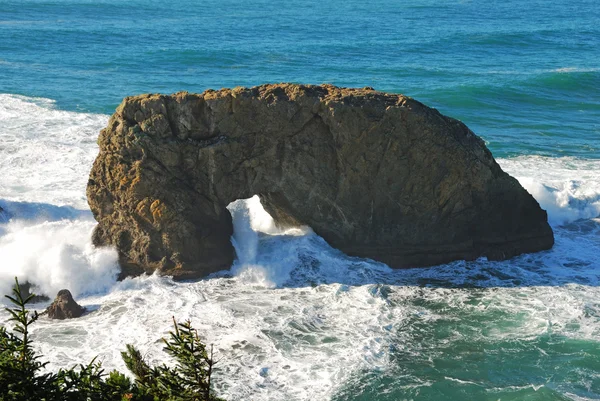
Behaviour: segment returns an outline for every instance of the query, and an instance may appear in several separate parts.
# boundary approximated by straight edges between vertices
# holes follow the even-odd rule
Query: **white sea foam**
[[[91,243],[91,231],[96,223],[89,220],[65,220],[30,224],[16,220],[6,225],[4,234],[0,238],[0,290],[2,294],[8,294],[16,276],[22,281],[28,281],[37,285],[36,292],[53,297],[60,289],[67,288],[76,296],[107,291],[114,285],[118,271],[116,252],[112,249],[94,248]]]
[[[261,253],[261,263],[257,263],[259,248],[259,235],[298,237],[313,233],[308,227],[285,228],[277,227],[273,219],[262,207],[259,197],[255,195],[249,199],[240,199],[227,206],[231,213],[234,227],[234,234],[232,238],[232,242],[235,248],[237,257],[235,262],[231,269],[232,273],[241,278],[243,282],[269,287],[280,286],[290,278],[290,274],[296,264],[297,248],[291,248],[287,254],[278,253],[275,258],[267,259],[265,252]]]
[[[192,283],[177,283],[166,277],[144,276],[115,283],[116,256],[113,250],[92,248],[89,235],[95,224],[85,202],[85,181],[96,151],[95,138],[108,116],[55,111],[51,101],[0,94],[0,166],[11,173],[0,176],[0,206],[7,211],[0,219],[0,290],[7,291],[15,274],[37,283],[49,295],[66,286],[90,312],[78,320],[55,322],[43,317],[34,327],[34,338],[53,369],[87,362],[97,355],[107,369],[126,370],[119,355],[127,343],[134,343],[151,362],[168,361],[158,340],[170,330],[173,315],[179,320],[190,319],[208,344],[214,344],[219,362],[215,380],[219,394],[230,400],[329,400],[344,385],[352,385],[361,372],[392,372],[398,389],[433,385],[406,368],[396,376],[393,355],[407,355],[408,360],[430,366],[452,354],[454,343],[489,344],[504,341],[526,343],[548,335],[593,342],[600,338],[600,280],[598,202],[600,191],[600,161],[528,156],[498,160],[504,169],[518,178],[548,212],[556,234],[556,245],[551,251],[519,257],[506,262],[460,261],[427,269],[394,270],[373,261],[348,257],[331,247],[309,229],[279,230],[256,197],[231,204],[235,232],[232,238],[239,258],[227,274]],[[456,380],[477,382],[476,378],[457,376]],[[8,316],[0,310],[0,322]]]
[[[565,67],[561,68],[555,69],[549,72],[568,73],[580,72],[584,73],[591,72],[596,72],[600,71],[600,69],[598,68],[591,68],[571,67]]]
[[[5,295],[10,289],[16,276],[39,285],[37,291],[53,297],[59,289],[68,288],[77,295],[106,291],[114,284],[117,272],[115,251],[108,249],[94,249],[91,244],[91,231],[95,224],[88,208],[85,196],[85,187],[89,170],[98,150],[96,140],[99,130],[107,123],[107,116],[56,110],[52,100],[0,94],[0,171],[0,207],[4,210],[0,218],[0,289]]]
[[[87,209],[87,202],[85,196],[85,187],[90,168],[98,150],[96,142],[99,130],[106,125],[108,119],[106,115],[62,111],[54,109],[54,102],[48,99],[28,98],[14,95],[0,94],[0,172],[0,199],[8,200],[46,203],[58,206],[67,205],[82,209]]]
[[[536,199],[548,213],[550,223],[555,226],[562,225],[578,220],[595,218],[600,216],[600,160],[583,160],[569,157],[557,158],[534,156],[522,156],[508,159],[498,159],[499,163],[505,171],[517,178],[520,182]]]

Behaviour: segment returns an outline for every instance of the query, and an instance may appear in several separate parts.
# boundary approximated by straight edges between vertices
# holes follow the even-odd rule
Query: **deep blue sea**
[[[99,358],[107,368],[125,369],[119,353],[127,343],[136,343],[154,363],[165,360],[158,341],[170,329],[171,317],[189,318],[223,358],[215,376],[215,392],[229,400],[600,400],[600,4],[599,0],[517,1],[468,0],[362,1],[232,1],[0,0],[0,209],[0,290],[7,293],[15,274],[38,285],[38,291],[51,296],[67,286],[92,312],[77,321],[53,322],[41,318],[33,334],[52,369]],[[275,82],[324,83],[402,93],[463,121],[484,140],[502,167],[520,181],[548,213],[557,241],[552,250],[507,261],[456,262],[427,269],[392,270],[383,264],[342,255],[305,227],[287,233],[276,229],[256,198],[236,202],[230,206],[235,222],[235,242],[239,257],[230,271],[196,283],[177,283],[168,278],[152,276],[116,282],[116,251],[91,247],[90,233],[95,224],[85,198],[86,177],[97,153],[96,136],[123,97],[148,92],[191,92]]]

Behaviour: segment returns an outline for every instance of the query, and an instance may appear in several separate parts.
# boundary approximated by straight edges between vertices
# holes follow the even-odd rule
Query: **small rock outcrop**
[[[50,306],[46,309],[45,313],[52,319],[67,319],[80,317],[85,312],[85,308],[81,307],[73,298],[69,290],[63,289],[58,292],[57,296]]]
[[[371,258],[395,267],[427,266],[455,260],[479,258],[506,259],[522,253],[550,249],[554,241],[546,213],[516,180],[501,170],[482,140],[460,122],[403,95],[381,93],[370,88],[349,89],[330,86],[278,84],[244,88],[209,90],[201,94],[145,95],[125,98],[99,137],[100,152],[94,163],[87,188],[88,203],[98,223],[93,239],[95,244],[116,246],[126,273],[157,270],[181,278],[202,276],[231,266],[235,255],[231,244],[232,220],[226,206],[232,201],[258,194],[264,207],[280,225],[308,225],[333,246],[350,255]]]

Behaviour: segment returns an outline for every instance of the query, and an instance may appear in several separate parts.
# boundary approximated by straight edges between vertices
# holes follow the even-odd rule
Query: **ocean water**
[[[0,208],[0,292],[8,294],[14,276],[37,283],[38,291],[51,296],[66,287],[92,312],[77,320],[58,322],[41,317],[32,334],[51,369],[99,358],[107,369],[125,369],[119,355],[127,343],[135,343],[152,363],[166,361],[159,340],[170,330],[171,318],[191,319],[207,343],[213,344],[220,360],[215,376],[216,393],[230,400],[600,400],[600,35],[600,4],[595,0],[560,1],[418,0],[414,2],[300,1],[289,3],[258,0],[222,1],[0,0]],[[86,177],[97,153],[96,136],[123,97],[148,92],[199,91],[283,81],[369,87],[408,95],[463,121],[484,139],[502,167],[519,180],[547,212],[557,240],[554,249],[505,261],[459,261],[431,268],[396,270],[366,259],[351,258],[332,248],[306,226],[281,232],[255,198],[231,203],[238,259],[231,269],[197,282],[176,283],[167,277],[145,276],[117,282],[116,251],[91,247],[90,234],[95,224],[85,198]]]

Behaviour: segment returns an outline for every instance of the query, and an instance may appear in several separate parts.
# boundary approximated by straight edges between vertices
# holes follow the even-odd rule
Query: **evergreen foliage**
[[[6,296],[15,307],[5,309],[11,314],[9,321],[15,325],[11,332],[0,325],[0,401],[217,401],[221,400],[211,394],[211,377],[215,363],[211,349],[210,356],[190,322],[178,323],[174,321],[174,331],[170,332],[168,339],[162,339],[165,345],[164,349],[174,360],[174,367],[165,366],[151,367],[144,360],[140,352],[132,345],[128,345],[122,356],[127,368],[135,378],[133,382],[125,375],[117,371],[106,374],[102,368],[101,363],[94,359],[89,364],[60,370],[56,373],[46,372],[47,362],[42,362],[41,357],[33,350],[29,327],[39,318],[37,312],[29,312],[25,306],[34,298],[33,294],[24,298],[18,281],[15,277],[15,285],[12,296]]]

